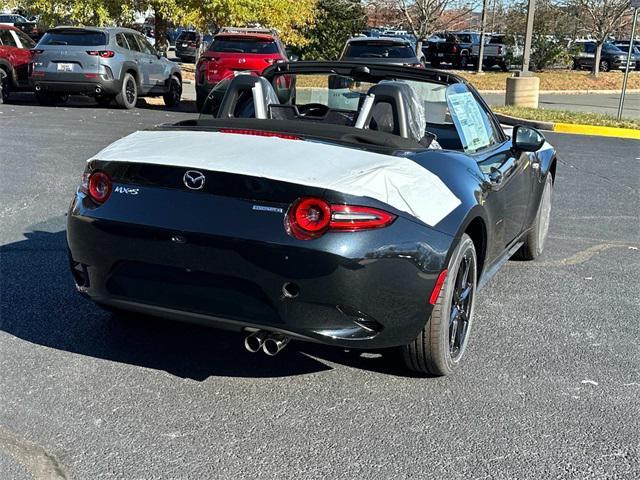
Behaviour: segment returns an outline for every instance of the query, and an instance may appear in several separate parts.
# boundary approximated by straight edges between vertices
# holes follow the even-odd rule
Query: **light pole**
[[[483,0],[483,6],[481,18],[480,40],[479,51],[479,55],[477,69],[477,73],[482,73],[483,66],[484,50],[485,36],[486,20],[487,0]]]
[[[626,92],[630,67],[631,59],[634,43],[638,13],[640,6],[640,0],[631,0],[631,6],[634,10],[633,20],[630,40],[626,66],[621,95],[620,97],[617,116],[617,120],[621,120],[624,106],[624,99]]]
[[[531,49],[532,38],[534,22],[535,4],[536,0],[528,0],[527,20],[525,36],[525,41],[523,53],[522,75],[525,76],[529,74],[529,68]]]

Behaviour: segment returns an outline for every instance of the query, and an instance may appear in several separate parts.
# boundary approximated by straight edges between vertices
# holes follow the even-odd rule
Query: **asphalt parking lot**
[[[159,320],[122,321],[109,316],[76,294],[67,266],[64,215],[87,158],[121,136],[147,126],[191,117],[196,114],[150,107],[126,111],[96,107],[90,102],[73,102],[63,107],[39,107],[26,95],[16,104],[0,107],[0,478],[148,479],[217,478],[619,478],[640,478],[640,233],[640,141],[548,133],[560,156],[550,234],[545,254],[536,263],[510,262],[481,293],[466,363],[458,375],[446,378],[410,377],[389,353],[353,352],[294,342],[274,359],[245,352],[240,335]]]

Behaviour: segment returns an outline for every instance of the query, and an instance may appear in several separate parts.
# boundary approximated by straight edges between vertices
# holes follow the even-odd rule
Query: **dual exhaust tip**
[[[289,338],[283,335],[262,330],[249,334],[245,339],[244,346],[250,353],[256,353],[261,350],[268,356],[275,356],[288,344]]]

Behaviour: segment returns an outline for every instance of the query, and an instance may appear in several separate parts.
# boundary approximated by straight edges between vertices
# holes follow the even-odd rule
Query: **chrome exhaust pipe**
[[[101,94],[102,92],[102,91],[101,87],[97,86],[99,87],[96,87],[95,92],[97,94]]]
[[[38,92],[41,90],[41,86],[40,85],[36,85],[35,87],[35,91],[39,91]]]
[[[256,353],[262,348],[265,341],[269,334],[265,331],[257,331],[250,334],[245,338],[244,345],[247,350],[252,353]]]
[[[289,338],[283,335],[279,334],[270,334],[264,341],[262,347],[264,353],[269,356],[274,356],[278,354],[289,342]]]

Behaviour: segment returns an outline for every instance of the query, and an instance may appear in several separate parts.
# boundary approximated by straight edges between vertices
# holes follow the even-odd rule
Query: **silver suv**
[[[66,27],[57,27],[46,32],[34,50],[30,83],[35,91],[37,100],[42,104],[52,104],[64,100],[70,94],[81,94],[93,96],[100,105],[109,105],[114,99],[119,106],[129,109],[135,107],[138,96],[163,96],[165,104],[170,107],[179,105],[182,89],[182,80],[180,66],[157,54],[144,36],[134,30],[122,28]]]

